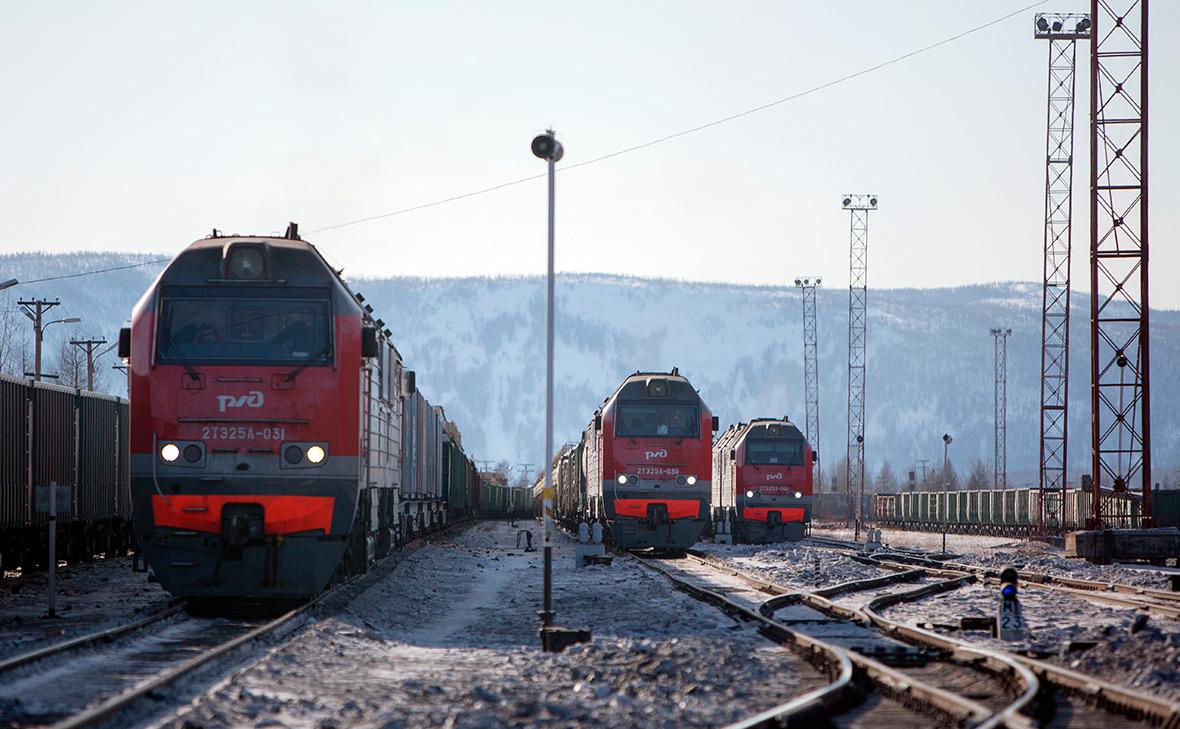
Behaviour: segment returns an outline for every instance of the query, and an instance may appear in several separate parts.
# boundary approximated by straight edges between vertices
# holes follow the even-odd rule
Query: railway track
[[[1019,569],[1022,586],[1057,592],[1104,604],[1136,610],[1160,617],[1180,620],[1180,593],[1145,588],[1118,583],[1057,576],[1045,573]],[[888,562],[905,564],[932,574],[974,574],[989,582],[999,582],[999,569],[955,562],[948,559],[939,559],[924,550],[886,548],[874,552],[860,555],[858,559],[869,560],[882,566]],[[856,552],[863,550],[863,544],[821,537],[808,537],[808,543],[818,546]]]
[[[976,581],[979,575],[940,568],[893,564],[894,574],[851,582],[808,592],[781,586],[741,572],[708,557],[693,555],[694,559],[767,592],[778,592],[779,596],[765,602],[762,612],[773,611],[796,600],[830,614],[874,626],[881,634],[909,644],[947,652],[978,663],[981,654],[989,661],[1003,661],[988,668],[999,671],[1001,665],[1017,665],[1039,685],[1028,686],[1036,695],[1036,700],[1024,702],[1017,715],[1009,709],[1005,714],[993,716],[993,726],[1019,726],[1021,722],[1035,721],[1038,726],[1104,729],[1132,722],[1144,726],[1180,727],[1180,704],[1110,684],[1100,678],[1083,674],[1043,661],[1002,651],[984,649],[967,641],[943,635],[888,619],[881,612],[888,607]],[[915,580],[920,578],[929,582],[912,590],[885,592],[856,607],[841,605],[834,598],[839,595],[876,589],[886,584]]]
[[[410,541],[362,574],[343,581],[310,601],[274,617],[207,617],[187,613],[185,604],[177,603],[147,618],[35,650],[0,662],[0,726],[44,726],[66,729],[112,724],[117,717],[163,697],[167,690],[214,662],[228,659],[260,640],[278,640],[297,631],[316,609],[346,593],[355,593],[386,574],[411,552],[451,530],[454,526]]]
[[[691,556],[681,560],[636,559],[670,579],[679,589],[720,608],[739,619],[757,623],[764,634],[798,652],[835,679],[829,686],[748,719],[733,726],[805,726],[820,722],[849,727],[892,727],[936,723],[943,726],[1030,727],[1035,725],[1019,713],[1037,694],[1038,682],[1034,675],[1015,663],[981,650],[933,651],[896,641],[848,616],[828,613],[822,608],[841,609],[826,596],[799,593],[731,570],[723,569],[699,557]],[[862,585],[864,590],[910,579],[909,575],[890,575]],[[858,590],[852,583],[828,589],[829,595]],[[937,586],[922,589],[953,589]]]

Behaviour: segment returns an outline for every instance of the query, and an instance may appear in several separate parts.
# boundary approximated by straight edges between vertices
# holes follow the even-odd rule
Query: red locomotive
[[[813,467],[817,456],[797,427],[785,417],[781,419],[759,419],[732,426],[719,437],[713,448],[714,488],[712,492],[714,531],[717,535],[731,534],[738,542],[761,543],[801,539],[810,520],[813,488]]]
[[[556,468],[557,503],[564,506],[558,516],[575,528],[580,521],[604,523],[609,538],[618,546],[628,549],[684,550],[694,544],[708,523],[708,503],[711,486],[710,444],[718,422],[690,383],[675,368],[669,373],[634,373],[609,397],[583,433],[582,442],[569,451],[580,456],[574,464],[568,456]]]
[[[414,376],[406,371],[384,325],[291,224],[285,237],[212,237],[192,243],[171,262],[134,308],[131,326],[120,334],[120,354],[130,360],[131,470],[135,537],[161,584],[175,595],[204,598],[305,598],[321,591],[335,576],[359,572],[403,537],[443,522],[439,448],[417,444],[428,431],[437,442],[442,431],[433,407],[407,421],[402,410],[413,405]],[[403,466],[421,469],[416,480],[402,474]],[[398,495],[414,482],[413,494]]]

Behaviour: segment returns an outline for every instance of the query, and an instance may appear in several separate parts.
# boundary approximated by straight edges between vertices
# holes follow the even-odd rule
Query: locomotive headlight
[[[176,461],[179,457],[181,452],[179,447],[173,443],[165,443],[160,450],[160,455],[163,460],[170,463]]]
[[[302,448],[296,445],[290,445],[284,451],[284,458],[288,464],[295,465],[299,464],[302,459],[304,454]]]
[[[628,476],[625,474],[620,474],[617,478],[617,482],[622,485],[626,484],[628,480]]]
[[[748,490],[746,493],[746,497],[749,498],[753,498],[755,494],[753,490]]]
[[[794,496],[797,500],[798,499],[802,498],[802,494],[799,490],[794,492]]]
[[[228,253],[226,269],[230,278],[241,279],[260,279],[264,277],[265,271],[265,259],[262,248],[254,245],[248,246],[239,245],[232,248]]]
[[[314,464],[319,464],[324,460],[326,453],[323,447],[318,445],[312,445],[307,449],[306,454],[308,461]]]
[[[697,484],[697,478],[693,475],[689,475],[686,480],[687,484],[690,486]]]

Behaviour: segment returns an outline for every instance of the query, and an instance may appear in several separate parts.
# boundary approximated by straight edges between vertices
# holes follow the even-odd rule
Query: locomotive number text
[[[681,471],[679,467],[640,466],[636,466],[636,471],[639,476],[672,477],[679,475]]]
[[[285,439],[285,427],[281,426],[267,427],[257,429],[252,426],[203,426],[202,431],[202,439],[209,440],[253,440],[257,439],[281,441]]]

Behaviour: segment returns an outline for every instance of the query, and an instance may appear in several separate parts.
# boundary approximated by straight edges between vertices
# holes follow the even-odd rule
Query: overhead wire
[[[584,167],[716,127],[805,97],[847,82],[930,51],[991,27],[1045,3],[1049,0],[1039,0],[1021,8],[948,37],[881,62],[784,97],[692,127],[664,135],[579,162],[556,166],[559,172]],[[408,207],[317,228],[308,232],[315,233],[328,231],[414,212],[501,190],[545,177],[547,173],[539,173],[487,187]]]

